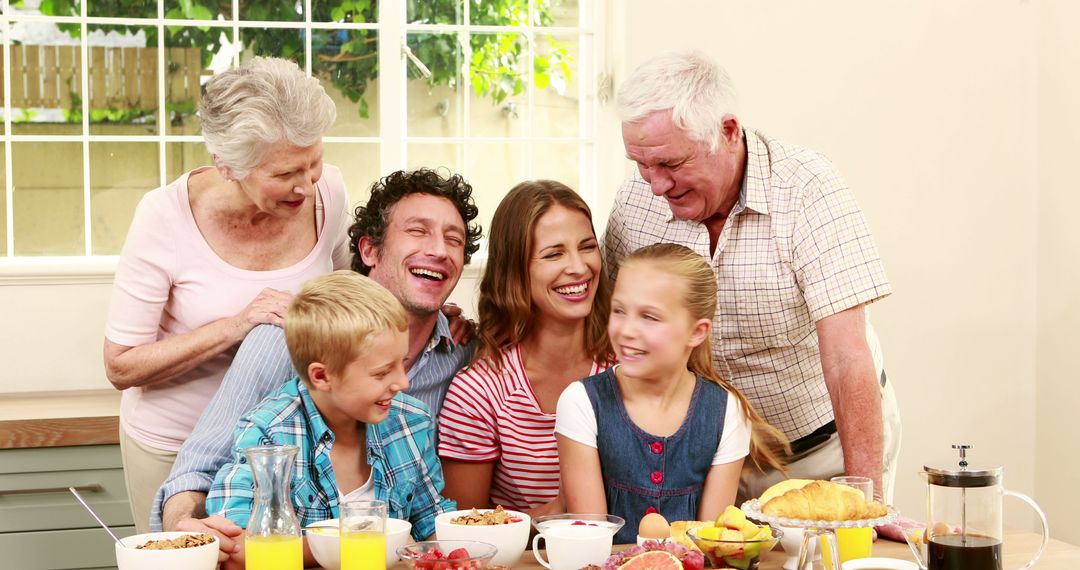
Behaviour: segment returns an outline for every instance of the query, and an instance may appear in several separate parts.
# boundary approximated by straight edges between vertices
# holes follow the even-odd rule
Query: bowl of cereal
[[[438,515],[435,522],[437,540],[456,540],[479,541],[495,545],[497,552],[491,561],[492,565],[511,566],[517,563],[528,545],[530,526],[530,517],[525,513],[504,509],[500,505],[494,509],[479,509],[452,511]]]
[[[219,544],[215,535],[196,532],[157,532],[136,535],[121,539],[121,544],[115,545],[116,558],[118,570],[144,570],[150,568],[157,570],[213,570],[217,569]]]

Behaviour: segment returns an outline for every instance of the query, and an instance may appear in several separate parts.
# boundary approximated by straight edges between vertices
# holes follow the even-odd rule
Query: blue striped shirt
[[[282,328],[270,325],[262,325],[255,328],[241,344],[217,392],[198,421],[192,433],[179,451],[169,477],[158,490],[150,514],[150,528],[158,532],[162,527],[161,513],[164,503],[175,494],[187,491],[208,492],[216,472],[230,459],[235,427],[239,419],[265,397],[297,375],[293,368]],[[458,371],[468,363],[474,351],[474,344],[458,345],[451,338],[447,318],[440,313],[429,344],[409,370],[410,389],[405,392],[426,404],[436,418],[450,382]]]
[[[306,386],[296,377],[266,399],[238,422],[231,461],[218,472],[209,492],[206,505],[208,513],[222,515],[243,528],[248,525],[254,501],[254,483],[250,464],[244,460],[243,449],[259,445],[293,445],[300,447],[291,472],[290,498],[301,526],[338,516],[339,494],[330,456],[335,439],[334,434],[325,423]],[[366,424],[367,461],[370,465],[375,499],[386,501],[389,517],[407,520],[412,523],[412,536],[419,541],[435,533],[435,515],[457,509],[454,501],[442,497],[443,473],[434,446],[434,426],[427,407],[415,398],[399,393],[392,400],[388,417],[377,424]]]

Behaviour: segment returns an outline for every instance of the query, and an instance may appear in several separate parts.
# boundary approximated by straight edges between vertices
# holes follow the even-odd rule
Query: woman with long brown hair
[[[563,390],[573,382],[602,371],[613,362],[606,332],[609,286],[604,277],[600,251],[587,204],[571,189],[556,181],[542,180],[519,183],[506,195],[495,212],[489,236],[489,254],[480,287],[478,347],[473,363],[454,377],[439,417],[439,451],[446,479],[445,496],[456,500],[461,508],[486,507],[496,504],[535,515],[565,511],[559,492],[559,459],[554,433],[556,403]]]

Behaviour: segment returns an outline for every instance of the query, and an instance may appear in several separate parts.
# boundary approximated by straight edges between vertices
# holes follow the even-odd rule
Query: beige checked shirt
[[[849,308],[883,298],[892,292],[880,257],[860,208],[833,165],[816,152],[788,145],[748,129],[744,131],[747,150],[747,165],[739,200],[718,238],[715,254],[711,255],[708,229],[702,223],[674,219],[664,198],[653,195],[649,185],[636,173],[618,192],[604,240],[609,270],[614,275],[621,260],[639,247],[664,242],[686,245],[711,261],[718,282],[718,308],[714,320],[714,359],[719,371],[744,393],[759,412],[794,441],[831,421],[834,416],[822,372],[815,321]],[[866,333],[879,375],[882,368],[881,350],[869,321]]]

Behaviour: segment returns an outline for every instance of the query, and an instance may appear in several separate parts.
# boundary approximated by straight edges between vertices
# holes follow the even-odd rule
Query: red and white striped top
[[[491,502],[515,510],[524,510],[542,505],[556,498],[559,490],[559,464],[554,430],[556,415],[542,412],[526,374],[518,345],[501,352],[501,371],[497,371],[490,360],[479,361],[460,371],[452,381],[439,416],[439,436],[438,453],[440,457],[467,462],[496,462],[490,496]],[[613,362],[594,363],[590,375],[598,373],[610,366]]]

